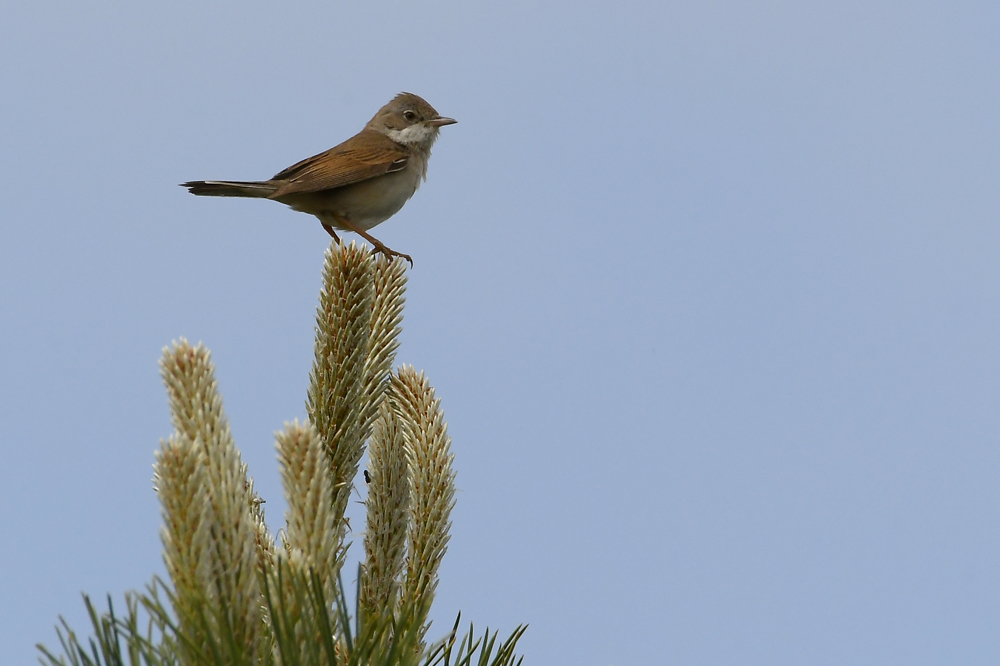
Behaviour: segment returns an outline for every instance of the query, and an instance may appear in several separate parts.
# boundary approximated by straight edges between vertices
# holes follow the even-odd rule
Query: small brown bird
[[[454,119],[440,116],[425,100],[411,93],[401,93],[377,112],[361,132],[331,149],[302,161],[280,172],[269,180],[250,182],[226,181],[192,181],[181,184],[194,195],[276,199],[295,210],[316,216],[330,235],[339,242],[335,229],[355,232],[373,244],[375,249],[388,257],[399,256],[413,263],[408,255],[392,250],[366,232],[400,210],[426,177],[428,161],[440,127],[456,123]]]

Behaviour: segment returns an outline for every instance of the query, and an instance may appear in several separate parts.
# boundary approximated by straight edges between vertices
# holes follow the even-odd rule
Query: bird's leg
[[[340,244],[340,240],[338,236],[335,232],[332,226],[325,222],[321,222],[322,226],[333,239],[336,243]]]
[[[391,249],[375,238],[343,217],[337,215],[336,219],[339,224],[348,229],[356,233],[373,244],[375,249],[372,252],[384,254],[390,261],[393,256],[398,256],[408,261],[412,269],[413,261],[409,255],[398,252]]]

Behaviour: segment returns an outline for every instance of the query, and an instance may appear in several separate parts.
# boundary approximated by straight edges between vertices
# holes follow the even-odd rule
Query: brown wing
[[[373,130],[364,130],[358,135],[331,149],[302,161],[276,174],[272,179],[279,188],[269,198],[276,198],[287,194],[323,191],[343,186],[404,169],[409,156],[404,148],[387,137]]]

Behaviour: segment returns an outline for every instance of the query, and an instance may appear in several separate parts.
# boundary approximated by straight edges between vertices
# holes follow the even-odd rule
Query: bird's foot
[[[393,257],[400,257],[409,262],[411,269],[413,266],[413,260],[409,255],[395,251],[387,247],[380,241],[369,234],[363,229],[354,224],[348,219],[344,217],[334,217],[341,228],[347,229],[356,233],[373,245],[372,254],[383,254],[387,259],[391,261]],[[324,222],[323,226],[335,239],[336,237],[331,226]]]
[[[391,261],[393,257],[400,257],[409,262],[411,269],[413,266],[413,260],[409,255],[392,250],[380,242],[376,242],[373,243],[375,247],[372,251],[373,255],[381,254]]]

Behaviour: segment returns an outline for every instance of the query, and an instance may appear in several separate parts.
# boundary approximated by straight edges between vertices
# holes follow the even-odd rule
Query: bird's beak
[[[438,117],[427,120],[426,124],[431,127],[441,127],[443,126],[458,123],[455,119],[444,117]]]

